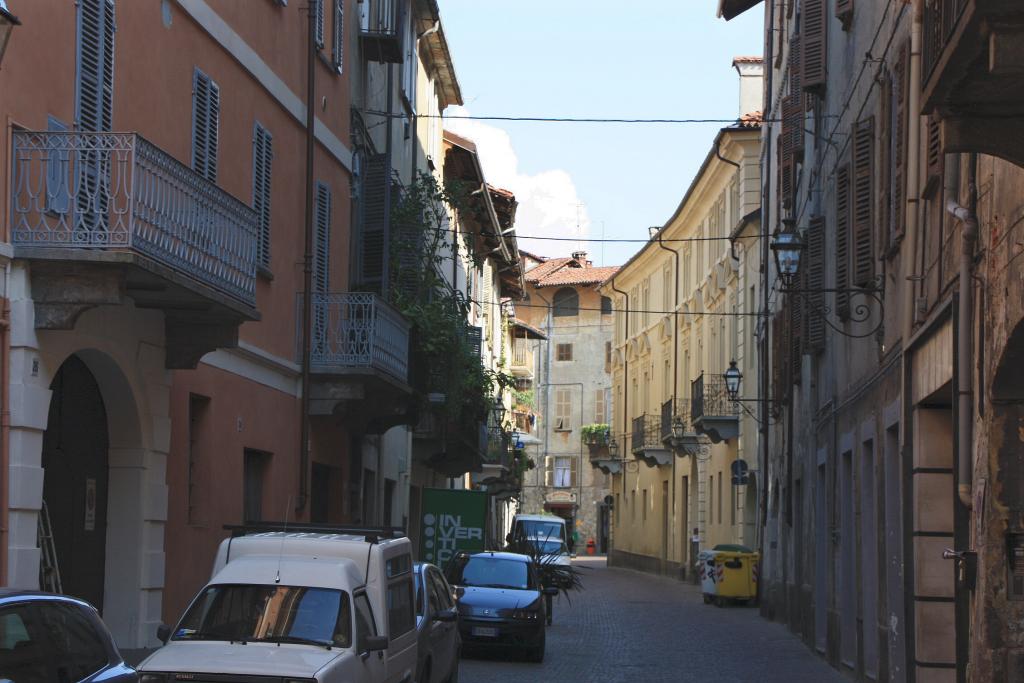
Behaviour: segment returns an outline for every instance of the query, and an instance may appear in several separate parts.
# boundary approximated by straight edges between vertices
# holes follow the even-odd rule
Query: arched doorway
[[[72,355],[61,365],[50,387],[52,393],[46,430],[43,439],[42,462],[44,473],[43,501],[47,511],[63,592],[87,600],[99,609],[103,608],[106,549],[109,438],[107,416],[99,386],[93,374],[79,357]],[[41,572],[49,571],[44,562]],[[41,576],[41,585],[47,585]]]

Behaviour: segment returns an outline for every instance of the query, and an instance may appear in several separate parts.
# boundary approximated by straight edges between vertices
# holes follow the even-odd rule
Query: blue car
[[[0,588],[0,681],[8,680],[17,683],[50,683],[56,681],[63,683],[137,683],[136,671],[124,663],[109,632],[96,611],[89,603],[72,597],[42,592]]]

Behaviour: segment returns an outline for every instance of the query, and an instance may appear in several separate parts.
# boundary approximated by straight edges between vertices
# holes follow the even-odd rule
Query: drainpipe
[[[674,254],[675,260],[673,306],[673,375],[672,398],[672,412],[674,418],[674,412],[677,407],[678,395],[678,354],[679,350],[678,339],[678,323],[680,262],[679,251],[665,247],[659,234],[657,243],[660,248]],[[676,479],[676,459],[673,452],[672,461],[672,478],[673,520],[675,520]],[[686,548],[681,548],[680,557],[681,565],[683,560],[682,554]],[[675,532],[669,535],[674,545]],[[718,144],[716,139],[716,153],[722,158],[718,150]]]
[[[961,235],[962,241],[959,265],[959,290],[957,344],[957,399],[958,441],[957,445],[958,495],[961,502],[968,510],[972,509],[971,486],[972,472],[973,416],[973,377],[972,328],[974,313],[973,270],[975,245],[978,237],[977,194],[977,177],[978,157],[976,153],[968,155],[968,176],[969,198],[967,207],[962,206],[956,201],[959,170],[957,166],[956,178],[947,173],[947,211],[962,223]]]
[[[2,355],[0,359],[0,585],[8,585],[7,559],[8,555],[8,532],[9,514],[8,503],[10,460],[10,444],[9,372],[10,360],[10,319],[11,315],[9,294],[10,280],[10,264],[7,263],[4,272],[4,296],[2,302],[2,317],[0,317],[0,347]]]
[[[310,402],[310,358],[311,354],[313,243],[313,192],[315,100],[315,69],[316,63],[315,36],[316,16],[311,8],[308,12],[307,49],[306,154],[305,185],[305,217],[303,279],[302,347],[299,466],[299,483],[295,509],[301,512],[306,506],[308,484],[310,424],[309,412]]]
[[[623,436],[628,432],[628,401],[629,385],[628,362],[628,353],[623,353],[624,364],[623,397]],[[620,294],[625,298],[626,304],[624,312],[624,336],[628,343],[629,335],[629,318],[630,310],[629,295],[615,286],[613,279],[608,282],[612,290]],[[622,455],[623,464],[622,471],[622,485],[623,499],[625,499],[627,490],[626,481],[625,453],[620,450],[625,447],[622,443],[619,448]]]

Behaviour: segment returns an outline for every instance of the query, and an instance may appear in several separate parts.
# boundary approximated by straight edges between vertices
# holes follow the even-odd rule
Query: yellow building
[[[761,58],[739,58],[733,62],[740,76],[741,119],[719,132],[699,172],[672,217],[652,235],[650,240],[601,290],[613,300],[616,313],[613,359],[613,452],[622,462],[613,478],[614,505],[611,564],[684,577],[695,558],[694,536],[700,549],[730,542],[756,547],[758,434],[755,406],[729,400],[722,375],[734,359],[751,388],[757,380],[756,336],[760,219],[760,114],[755,111],[761,95]],[[745,483],[733,484],[733,467],[747,468]]]

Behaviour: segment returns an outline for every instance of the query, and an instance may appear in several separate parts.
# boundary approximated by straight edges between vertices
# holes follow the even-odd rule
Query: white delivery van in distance
[[[167,644],[144,660],[138,668],[141,683],[166,683],[212,676],[217,680],[264,681],[268,676],[311,683],[405,683],[413,679],[417,661],[412,551],[410,540],[389,530],[264,526],[233,529],[233,536],[221,542],[209,583],[200,591],[173,630],[161,626],[160,638]]]

